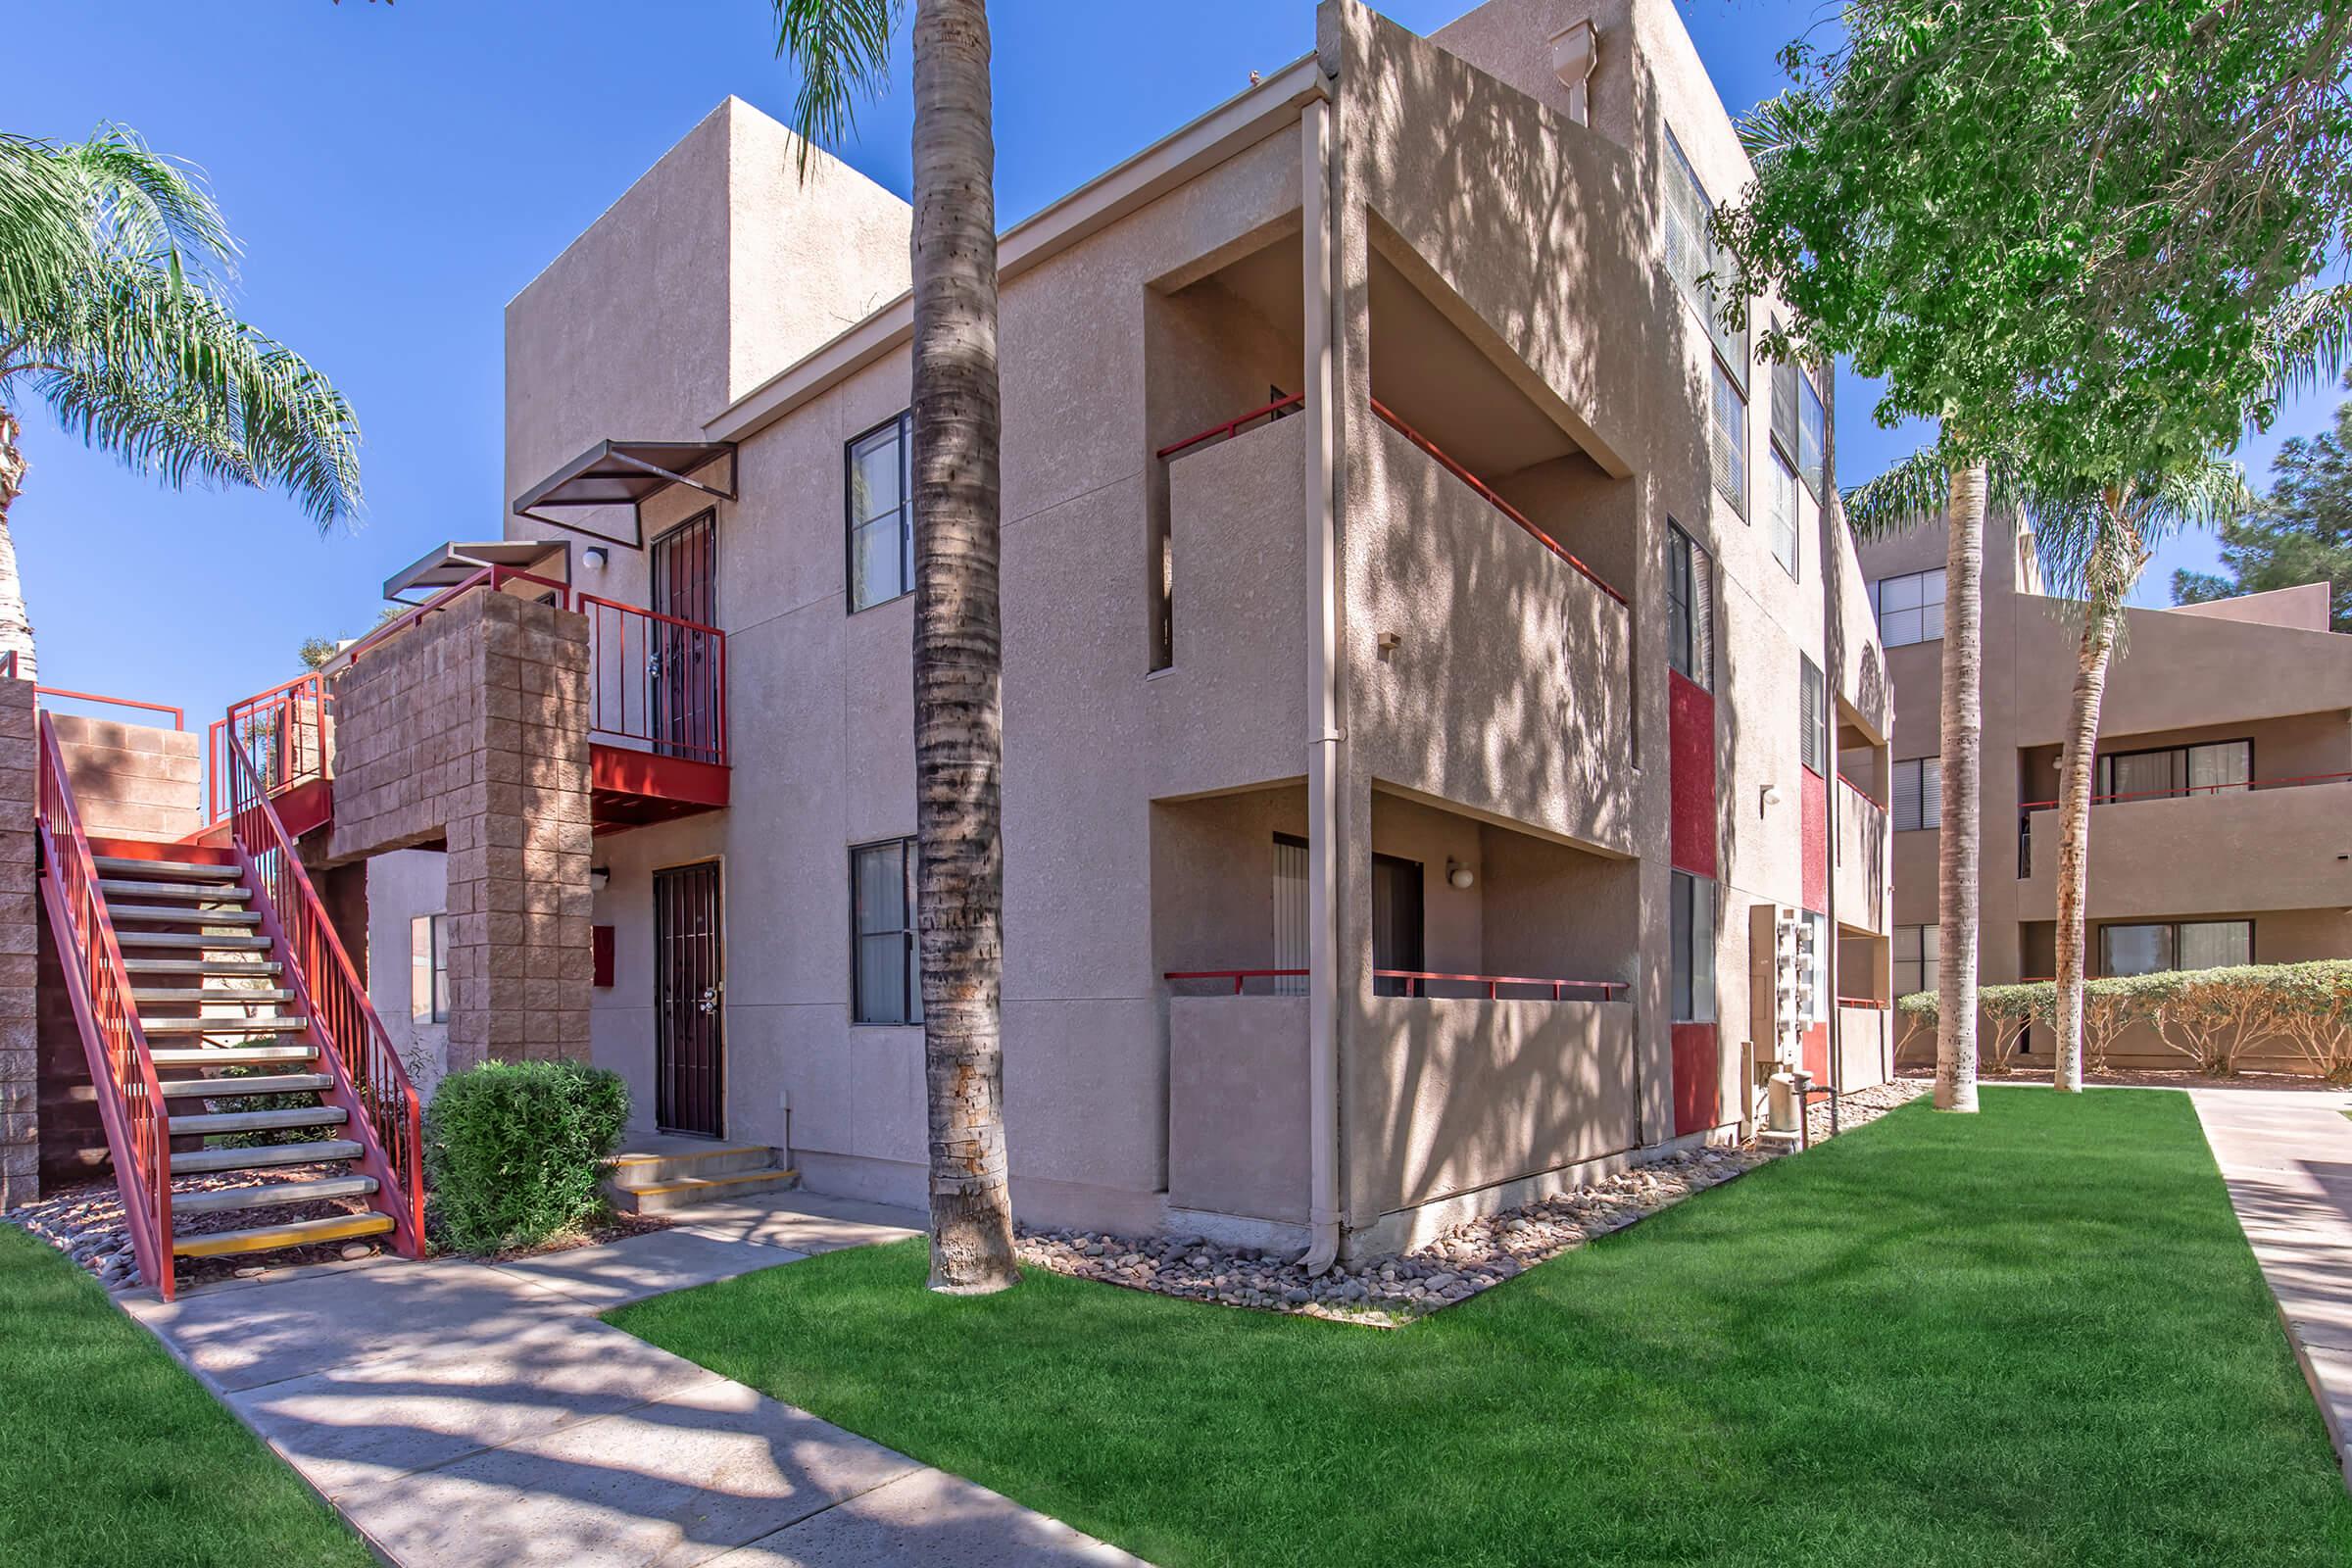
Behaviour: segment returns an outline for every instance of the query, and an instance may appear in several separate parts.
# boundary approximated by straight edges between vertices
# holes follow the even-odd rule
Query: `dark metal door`
[[[1375,970],[1417,972],[1424,970],[1423,868],[1420,862],[1384,855],[1372,857],[1373,942]],[[1381,979],[1376,972],[1375,995],[1405,996],[1417,989],[1415,981],[1399,978]]]
[[[657,1125],[664,1130],[723,1137],[723,958],[719,868],[715,861],[656,871],[654,878],[656,966],[655,989]]]
[[[651,548],[652,609],[659,617],[650,624],[648,668],[655,748],[663,755],[682,756],[705,760],[718,760],[718,714],[712,640],[702,628],[715,625],[715,514],[709,511],[656,538]]]

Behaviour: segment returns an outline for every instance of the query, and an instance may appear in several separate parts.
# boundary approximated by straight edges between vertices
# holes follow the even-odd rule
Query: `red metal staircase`
[[[172,1298],[176,1257],[242,1253],[381,1235],[401,1256],[420,1255],[423,1230],[419,1102],[312,885],[259,772],[239,748],[227,747],[228,832],[182,843],[91,839],[83,830],[56,729],[46,711],[40,715],[36,821],[43,898],[95,1091],[141,1277]],[[175,1179],[234,1171],[266,1172],[290,1178],[194,1192],[175,1189]],[[219,1144],[228,1135],[299,1131],[303,1140],[243,1149]],[[223,1231],[192,1217],[251,1210],[257,1224]],[[270,1095],[280,1108],[213,1110],[213,1102]],[[260,1072],[222,1078],[231,1066]]]

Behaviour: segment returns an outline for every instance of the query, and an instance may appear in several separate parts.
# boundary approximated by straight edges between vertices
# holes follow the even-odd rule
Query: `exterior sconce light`
[[[605,569],[609,562],[609,551],[602,546],[590,546],[585,549],[582,556],[583,564],[587,569],[600,572]]]
[[[592,866],[589,875],[592,891],[600,893],[606,890],[611,880],[611,869],[606,866]]]
[[[1453,889],[1467,891],[1475,885],[1476,877],[1472,868],[1449,858],[1447,864],[1447,882]]]
[[[1759,814],[1765,809],[1780,804],[1783,798],[1782,793],[1776,784],[1766,784],[1761,787]]]

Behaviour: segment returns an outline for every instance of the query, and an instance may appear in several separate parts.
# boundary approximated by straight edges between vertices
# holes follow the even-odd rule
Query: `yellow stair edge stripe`
[[[698,1178],[686,1178],[669,1183],[647,1186],[622,1186],[621,1191],[640,1196],[664,1195],[684,1191],[703,1190],[752,1182],[790,1180],[798,1174],[796,1169],[768,1170],[733,1173]]]
[[[197,1257],[224,1255],[344,1240],[378,1234],[394,1229],[392,1216],[377,1212],[323,1222],[294,1222],[245,1231],[174,1238],[172,1250],[175,1255]]]
[[[614,1156],[605,1162],[609,1167],[620,1167],[663,1162],[673,1160],[700,1160],[729,1155],[769,1152],[767,1146],[713,1146],[707,1150],[662,1154],[624,1154]]]

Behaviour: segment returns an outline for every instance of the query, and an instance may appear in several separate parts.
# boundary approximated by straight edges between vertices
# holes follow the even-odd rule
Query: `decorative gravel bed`
[[[1679,1153],[1531,1203],[1469,1220],[1413,1252],[1374,1257],[1310,1278],[1286,1252],[1222,1247],[1196,1237],[1126,1238],[1104,1233],[1025,1230],[1018,1238],[1018,1255],[1025,1265],[1155,1294],[1271,1311],[1392,1327],[1458,1302],[1597,1236],[1606,1235],[1781,1155],[1753,1144]],[[1839,1128],[1850,1132],[1928,1091],[1928,1083],[1901,1081],[1842,1097]],[[1814,1109],[1810,1135],[1818,1142],[1831,1136],[1827,1102]]]

